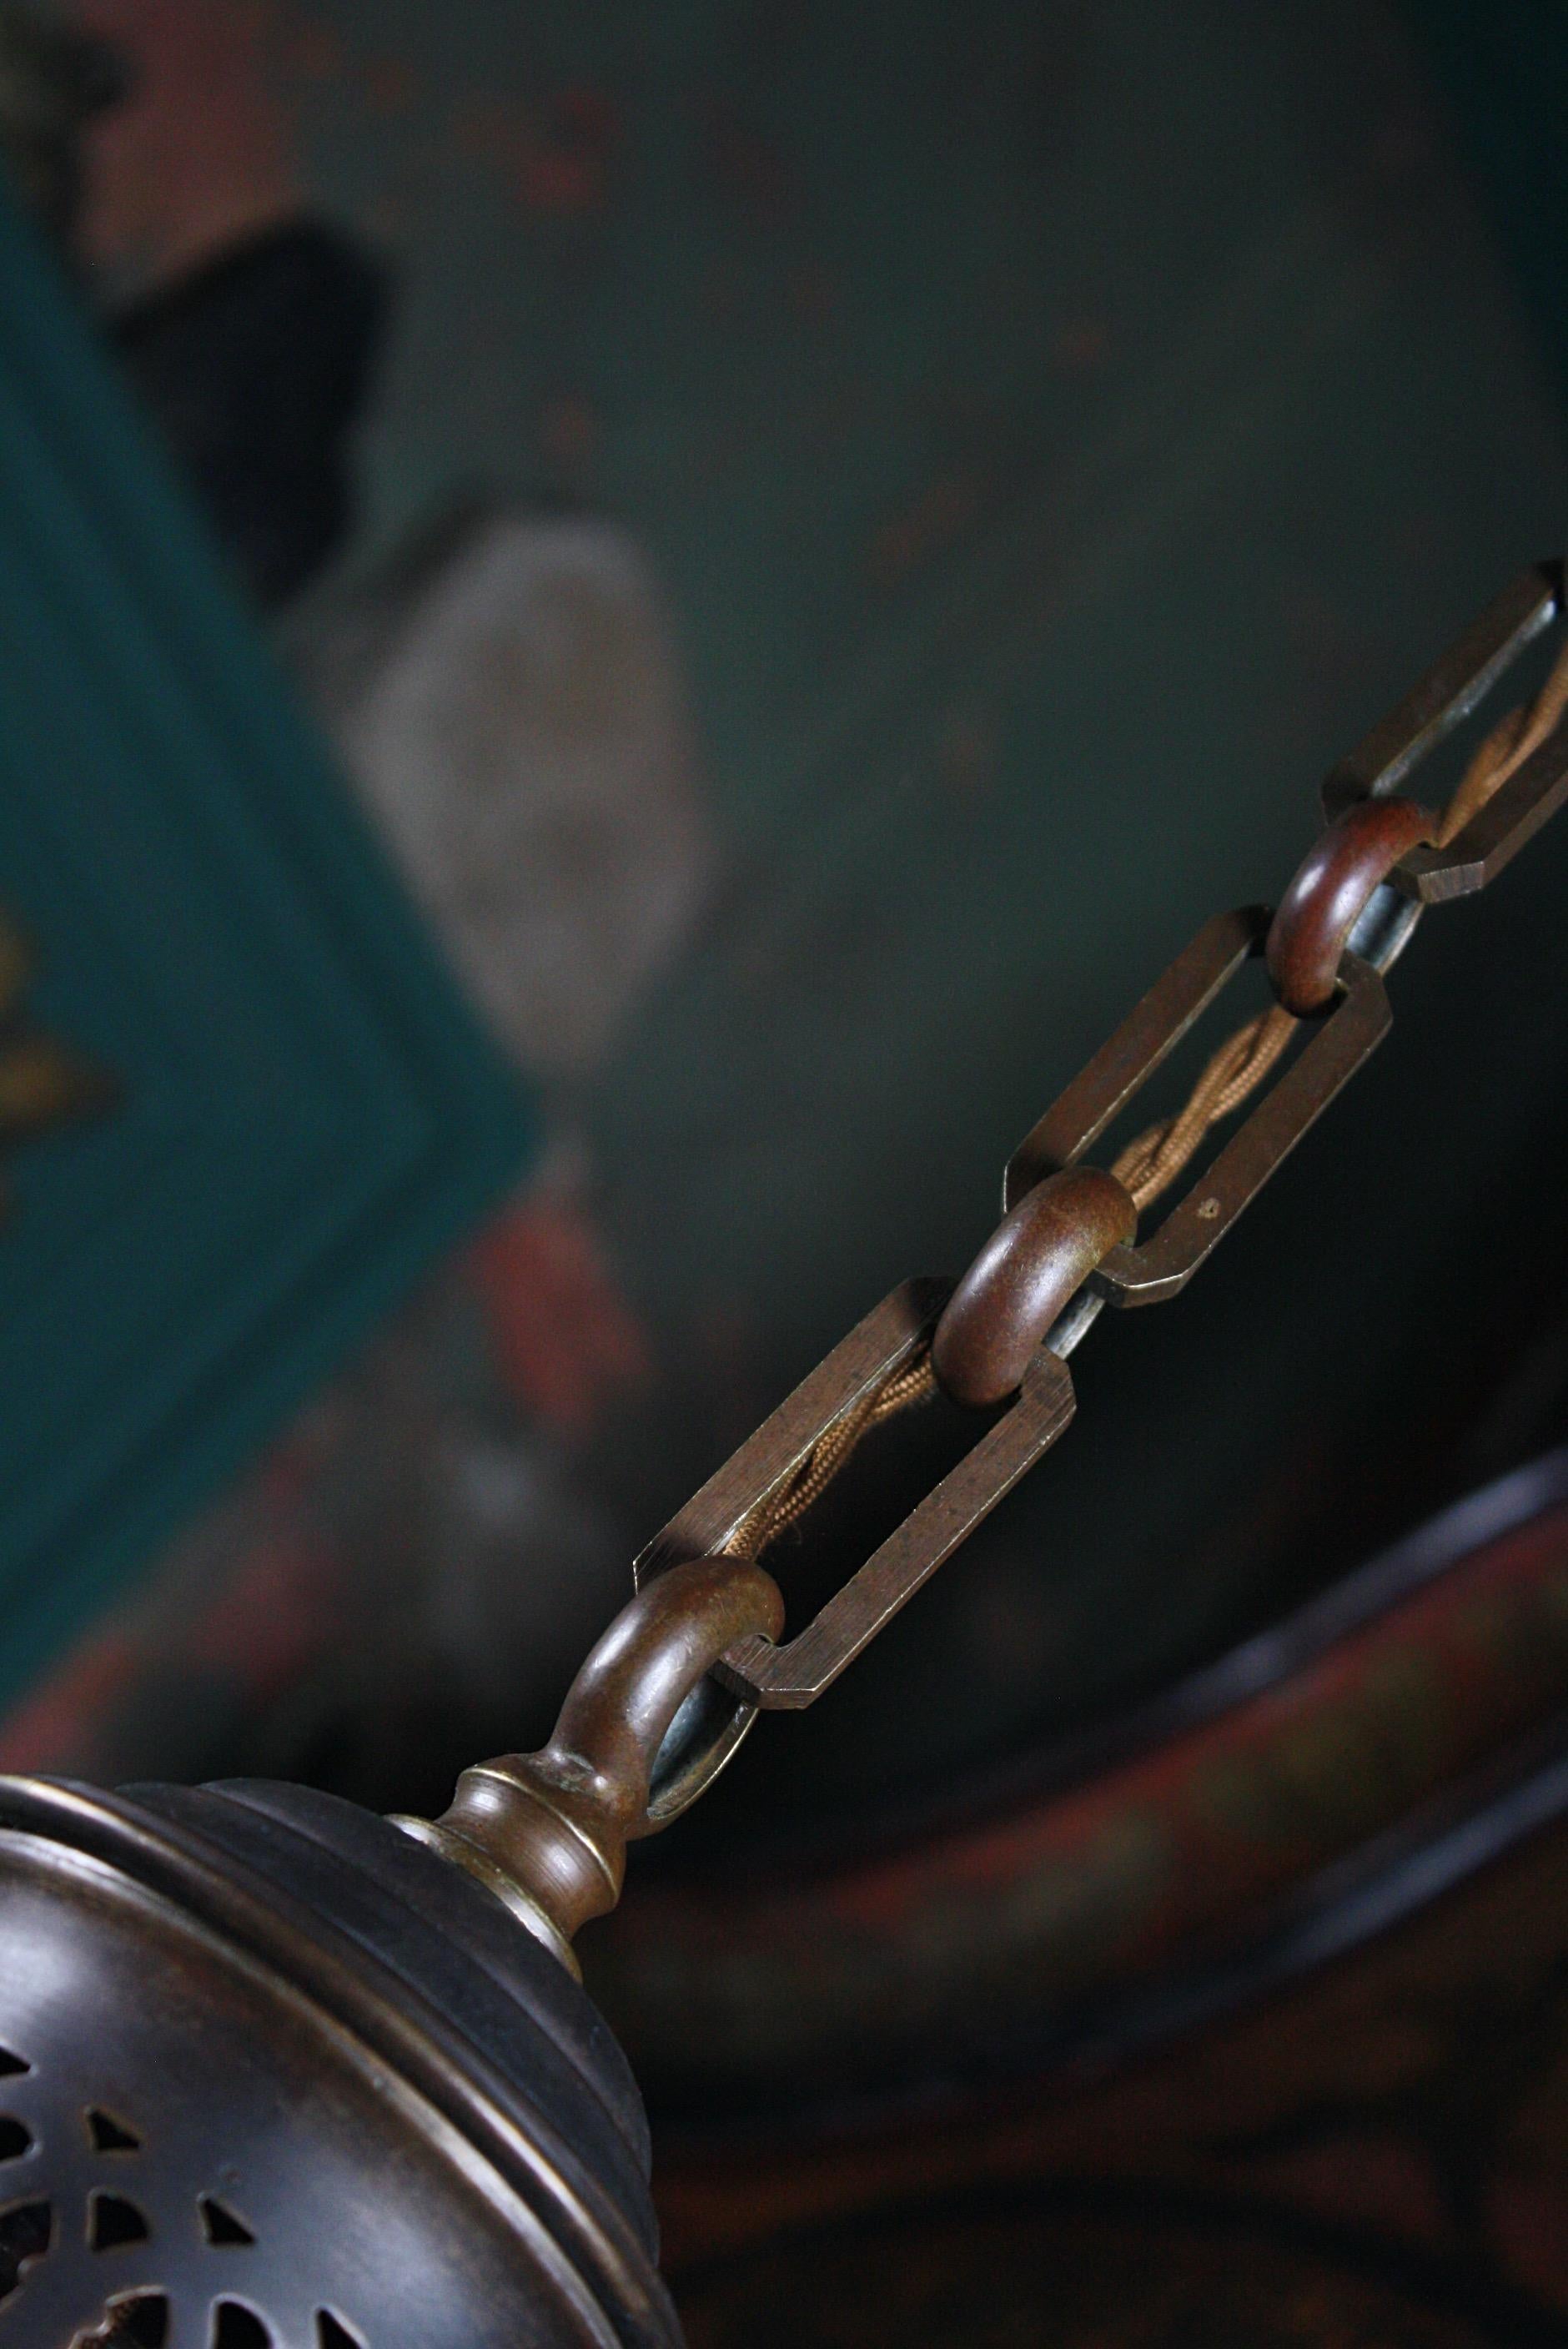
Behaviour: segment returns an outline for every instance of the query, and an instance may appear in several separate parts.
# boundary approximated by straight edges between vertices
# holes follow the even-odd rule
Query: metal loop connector
[[[635,1562],[638,1592],[579,1674],[548,1747],[469,1770],[441,1820],[399,1823],[486,1883],[570,1967],[572,1933],[618,1899],[627,1842],[672,1820],[711,1782],[762,1710],[814,1702],[1066,1430],[1076,1404],[1066,1357],[1105,1304],[1161,1302],[1178,1293],[1389,1028],[1391,1012],[1380,975],[1404,947],[1426,903],[1481,887],[1568,796],[1568,650],[1529,706],[1508,715],[1480,746],[1439,818],[1397,794],[1403,779],[1564,607],[1562,568],[1553,564],[1518,580],[1326,782],[1329,829],[1299,868],[1278,910],[1249,905],[1208,923],[1025,1139],[1006,1169],[1002,1223],[961,1283],[906,1281],[852,1330],[674,1518]],[[967,1451],[787,1643],[780,1591],[756,1561],[789,1528],[810,1529],[817,1505],[870,1433],[941,1390],[960,1405],[992,1410]],[[1182,1107],[1130,1140],[1109,1172],[1081,1162],[1249,958],[1265,954],[1278,1001],[1244,1021],[1208,1059]],[[1137,1217],[1180,1183],[1216,1125],[1241,1121],[1145,1240]]]
[[[1364,801],[1346,809],[1314,843],[1288,886],[1271,924],[1266,945],[1266,968],[1282,1007],[1297,1019],[1316,1017],[1333,1002],[1341,957],[1375,891],[1411,849],[1436,838],[1436,820],[1427,809],[1403,798]]]
[[[1530,645],[1564,612],[1563,566],[1552,561],[1530,568],[1503,591],[1394,709],[1326,778],[1322,802],[1330,820],[1366,800],[1388,800],[1455,726],[1470,714]],[[1502,761],[1497,786],[1468,802],[1462,788],[1439,820],[1436,845],[1414,845],[1389,874],[1391,884],[1419,905],[1472,894],[1488,885],[1568,798],[1568,723],[1552,722],[1544,712],[1539,733],[1524,750]]]
[[[783,1600],[771,1577],[749,1560],[709,1558],[689,1562],[636,1593],[593,1651],[572,1685],[548,1746],[533,1754],[504,1756],[464,1772],[449,1809],[436,1822],[402,1819],[397,1823],[485,1883],[572,1969],[571,1940],[582,1924],[614,1907],[621,1892],[627,1842],[654,1832],[686,1806],[654,1800],[654,1776],[661,1749],[679,1713],[727,1648],[749,1634],[776,1638],[783,1624]],[[684,1784],[685,1801],[693,1799],[738,1746],[755,1713],[750,1707],[707,1753],[699,1782]]]
[[[994,1405],[1018,1389],[1032,1359],[1054,1324],[1111,1248],[1134,1239],[1138,1218],[1134,1201],[1116,1176],[1095,1167],[1072,1166],[1036,1185],[1010,1210],[958,1285],[936,1325],[931,1356],[937,1381],[953,1400],[974,1408]]]

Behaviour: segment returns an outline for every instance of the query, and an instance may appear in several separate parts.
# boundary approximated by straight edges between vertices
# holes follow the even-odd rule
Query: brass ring
[[[1363,801],[1345,810],[1323,833],[1295,873],[1274,916],[1265,947],[1267,968],[1282,1007],[1299,1019],[1322,1012],[1333,999],[1336,975],[1349,936],[1377,887],[1412,848],[1435,839],[1436,818],[1418,803],[1398,798]]]
[[[939,1384],[954,1400],[975,1408],[995,1404],[1016,1391],[1040,1342],[1084,1282],[1110,1249],[1135,1237],[1138,1214],[1129,1192],[1112,1174],[1096,1167],[1073,1164],[1037,1184],[1008,1213],[958,1285],[936,1325],[931,1359]]]

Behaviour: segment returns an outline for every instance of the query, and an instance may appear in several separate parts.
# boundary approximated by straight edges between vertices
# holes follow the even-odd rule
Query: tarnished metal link
[[[1127,1188],[1140,1214],[1159,1198],[1189,1164],[1212,1127],[1250,1099],[1295,1038],[1297,1021],[1276,1004],[1243,1023],[1210,1058],[1181,1110],[1145,1129],[1117,1157],[1110,1170]]]
[[[1434,841],[1438,822],[1427,809],[1403,798],[1363,802],[1346,809],[1315,842],[1290,883],[1271,924],[1265,953],[1268,972],[1282,1008],[1297,1019],[1315,1017],[1332,1003],[1343,953],[1375,890],[1414,846]]]
[[[808,1627],[781,1647],[764,1638],[748,1639],[727,1650],[717,1674],[743,1702],[768,1709],[795,1709],[813,1702],[1067,1428],[1076,1404],[1067,1364],[1041,1349],[1030,1362],[1016,1399],[843,1584]],[[789,1489],[833,1432],[924,1355],[953,1288],[945,1281],[918,1280],[901,1285],[840,1343],[663,1530],[635,1563],[639,1587],[685,1559],[721,1556],[769,1495]]]
[[[931,1344],[923,1339],[907,1359],[897,1362],[885,1376],[833,1421],[787,1479],[760,1497],[723,1543],[723,1556],[756,1558],[810,1511],[866,1436],[890,1418],[931,1397],[936,1392]]]
[[[1398,793],[1409,775],[1460,722],[1564,609],[1563,565],[1553,560],[1528,569],[1498,595],[1398,702],[1328,774],[1321,791],[1325,814],[1331,821],[1354,802]]]
[[[573,1933],[618,1899],[627,1843],[676,1817],[722,1768],[763,1708],[802,1708],[822,1693],[1063,1433],[1076,1408],[1068,1356],[1103,1306],[1158,1302],[1177,1294],[1386,1031],[1391,1019],[1381,975],[1407,945],[1425,904],[1482,887],[1568,795],[1568,648],[1532,702],[1491,730],[1439,818],[1398,793],[1404,778],[1564,605],[1561,568],[1544,565],[1511,587],[1326,782],[1328,828],[1300,865],[1276,913],[1253,905],[1209,922],[1015,1151],[1004,1178],[1004,1218],[961,1281],[908,1281],[853,1330],[665,1528],[636,1561],[637,1593],[578,1674],[549,1746],[469,1770],[440,1820],[400,1823],[488,1885],[569,1966]],[[874,1431],[939,1392],[976,1414],[970,1448],[787,1642],[783,1598],[757,1560],[792,1528],[809,1528],[817,1503]],[[1247,960],[1263,954],[1278,999],[1212,1051],[1183,1106],[1138,1134],[1107,1171],[1081,1163]],[[1147,1238],[1138,1239],[1139,1216],[1190,1166],[1215,1125],[1246,1105],[1247,1115]]]
[[[1364,807],[1367,778],[1384,795],[1555,614],[1559,602],[1556,567],[1547,566],[1518,581],[1396,712],[1330,779],[1324,798],[1331,815]],[[1278,1005],[1244,1023],[1213,1052],[1181,1110],[1144,1130],[1114,1161],[1112,1170],[1130,1192],[1141,1214],[1179,1177],[1211,1130],[1252,1097],[1293,1040],[1295,1016]],[[1565,747],[1551,748],[1568,708],[1568,650],[1565,646],[1534,701],[1505,716],[1479,746],[1439,820],[1436,846],[1446,851],[1538,751],[1544,755],[1535,785],[1522,783],[1537,823],[1551,812],[1553,779]],[[1424,908],[1418,847],[1408,852],[1387,878],[1373,889],[1345,940],[1346,946],[1379,974],[1389,968],[1408,945]]]
[[[1181,1198],[1148,1240],[1111,1249],[1088,1279],[1089,1291],[1119,1307],[1161,1302],[1179,1292],[1387,1031],[1391,1015],[1379,976],[1352,953],[1342,959],[1335,1002],[1202,1175]],[[1008,1205],[1047,1174],[1077,1164],[1142,1089],[1249,957],[1263,953],[1273,917],[1267,907],[1245,907],[1209,922],[1019,1145],[1007,1169],[1004,1202]]]
[[[1511,712],[1484,738],[1442,813],[1437,844],[1447,850],[1522,764],[1547,741],[1568,709],[1568,653],[1561,653],[1534,702]]]
[[[698,1561],[706,1573],[742,1572],[789,1527],[809,1527],[814,1506],[872,1430],[940,1390],[964,1407],[1007,1406],[793,1640],[762,1626],[732,1641],[685,1703],[647,1779],[647,1825],[683,1808],[738,1741],[757,1708],[806,1706],[823,1692],[1069,1424],[1075,1404],[1066,1357],[1105,1305],[1162,1302],[1181,1288],[1390,1026],[1383,974],[1408,942],[1425,904],[1482,887],[1568,795],[1568,647],[1534,700],[1491,730],[1439,817],[1399,795],[1403,781],[1564,607],[1562,567],[1544,564],[1512,585],[1325,783],[1329,827],[1301,865],[1277,911],[1252,905],[1211,920],[1021,1143],[1004,1176],[1004,1219],[961,1282],[906,1282],[845,1339],[668,1525],[636,1563],[639,1588]],[[1213,1050],[1182,1106],[1140,1133],[1105,1171],[1081,1163],[1249,958],[1264,955],[1279,999]],[[1144,1239],[1137,1217],[1179,1179],[1215,1126],[1245,1107],[1241,1123]]]
[[[1563,721],[1568,689],[1567,647],[1541,693],[1527,709],[1513,713],[1488,738],[1439,820],[1437,845],[1412,849],[1389,875],[1392,885],[1418,905],[1443,902],[1484,888],[1568,797],[1568,724]],[[1563,617],[1565,599],[1563,564],[1555,560],[1532,567],[1505,590],[1325,781],[1324,810],[1331,820],[1359,801],[1389,798],[1553,621]]]
[[[696,1764],[658,1801],[655,1777],[661,1752],[678,1715],[726,1649],[748,1633],[777,1634],[783,1626],[783,1599],[770,1578],[753,1562],[695,1560],[636,1593],[593,1651],[572,1684],[549,1744],[536,1754],[506,1755],[463,1772],[451,1807],[436,1821],[399,1820],[406,1829],[489,1886],[575,1972],[570,1943],[579,1926],[614,1908],[620,1895],[627,1843],[665,1826],[713,1780],[751,1723],[754,1707],[735,1711],[726,1733],[710,1739]]]
[[[1560,722],[1533,754],[1509,771],[1506,778],[1454,836],[1436,847],[1413,849],[1389,876],[1398,887],[1420,905],[1439,904],[1475,893],[1489,885],[1537,831],[1568,799],[1568,722]]]
[[[938,1383],[953,1400],[975,1408],[994,1405],[1017,1391],[1031,1360],[1063,1311],[1111,1248],[1135,1237],[1138,1213],[1132,1198],[1115,1175],[1093,1167],[1074,1165],[1037,1185],[1011,1209],[958,1285],[936,1325],[931,1360]]]

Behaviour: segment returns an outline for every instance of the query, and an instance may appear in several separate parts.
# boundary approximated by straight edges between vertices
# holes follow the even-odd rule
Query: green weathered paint
[[[0,1696],[20,1685],[253,1447],[520,1165],[529,1127],[514,1082],[481,1036],[269,658],[62,279],[7,202],[0,204],[0,895],[37,953],[28,1013],[112,1074],[112,1113],[36,1141],[6,1165],[9,1209],[0,1234]]]

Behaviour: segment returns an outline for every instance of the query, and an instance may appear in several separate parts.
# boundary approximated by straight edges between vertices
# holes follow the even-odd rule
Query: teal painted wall
[[[119,1093],[107,1114],[18,1149],[8,1165],[0,1249],[0,1697],[18,1688],[233,1470],[520,1167],[531,1126],[518,1083],[485,1041],[212,555],[55,267],[7,202],[0,206],[0,906],[30,936],[39,967],[28,1015],[103,1064]]]

